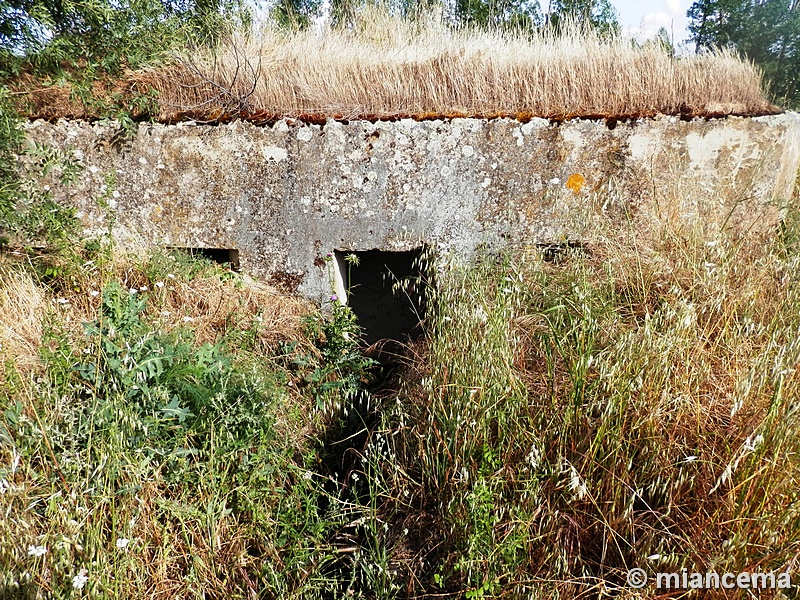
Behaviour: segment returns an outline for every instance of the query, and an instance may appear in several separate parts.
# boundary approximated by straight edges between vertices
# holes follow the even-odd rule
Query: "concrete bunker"
[[[424,247],[406,251],[387,251],[376,249],[364,251],[335,250],[333,259],[335,288],[337,297],[352,309],[364,331],[363,340],[370,346],[375,345],[379,360],[388,358],[398,350],[397,345],[422,334],[421,323],[424,317],[426,285],[422,266]]]
[[[107,233],[110,215],[117,247],[136,249],[142,246],[181,247],[229,263],[239,262],[228,248],[240,250],[241,271],[321,304],[331,296],[330,263],[322,259],[330,248],[346,253],[366,251],[359,268],[353,270],[353,304],[370,295],[368,282],[358,280],[362,272],[371,273],[368,251],[405,251],[425,245],[461,261],[471,261],[479,248],[523,254],[540,249],[551,260],[610,236],[645,236],[663,226],[701,227],[710,234],[724,227],[749,232],[770,230],[780,221],[786,201],[792,197],[800,154],[800,117],[795,112],[763,117],[685,120],[667,115],[619,122],[612,130],[602,121],[578,118],[564,121],[469,118],[342,122],[331,118],[322,123],[286,119],[262,126],[244,121],[215,125],[141,123],[123,153],[96,143],[116,131],[112,125],[74,121],[35,121],[25,124],[28,141],[68,150],[85,167],[70,186],[62,184],[54,171],[41,181],[52,189],[54,199],[77,209],[88,235]],[[357,308],[371,340],[395,336],[409,325],[376,333],[366,308]],[[113,173],[117,193],[111,213],[97,203]],[[374,294],[390,292],[379,276]],[[401,278],[408,273],[393,267],[394,274]]]

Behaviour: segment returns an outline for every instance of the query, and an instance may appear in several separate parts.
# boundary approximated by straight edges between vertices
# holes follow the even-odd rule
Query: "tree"
[[[671,57],[675,57],[675,47],[669,31],[664,27],[660,27],[654,38],[648,40],[644,43],[644,47],[654,47],[659,49]]]
[[[551,0],[546,14],[546,24],[559,30],[565,22],[571,21],[583,26],[588,26],[604,33],[613,33],[619,31],[619,25],[616,11],[609,0]]]
[[[270,16],[278,26],[289,29],[302,28],[308,27],[319,13],[322,4],[320,0],[277,0],[272,6],[270,12]]]
[[[697,0],[686,14],[692,20],[689,28],[698,53],[713,48],[730,48],[739,51],[762,69],[775,101],[790,107],[800,107],[800,10],[800,0]]]
[[[426,18],[432,13],[440,12],[453,27],[472,26],[493,29],[513,29],[519,31],[533,31],[548,28],[558,29],[568,21],[607,32],[618,31],[617,14],[609,0],[550,0],[545,13],[539,0],[330,0],[332,22],[335,26],[351,27],[366,6],[377,6],[385,8],[390,15],[414,19],[421,16]],[[285,2],[309,3],[317,0],[279,0]]]
[[[530,30],[541,25],[543,21],[539,4],[537,0],[456,0],[454,7],[454,19],[458,24],[475,25],[483,27],[510,27]]]
[[[55,72],[64,66],[88,67],[114,74],[125,66],[136,66],[177,44],[207,44],[215,42],[233,21],[247,19],[242,0],[6,0],[0,7],[0,70],[8,76],[22,68],[31,68],[36,71]]]

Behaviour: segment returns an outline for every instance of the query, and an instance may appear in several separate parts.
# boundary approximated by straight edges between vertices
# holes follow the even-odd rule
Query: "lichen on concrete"
[[[238,248],[242,267],[253,275],[293,282],[298,293],[320,300],[329,294],[329,277],[321,257],[331,250],[404,250],[427,244],[468,258],[481,246],[513,248],[568,241],[590,242],[597,225],[649,227],[666,213],[730,226],[775,223],[781,212],[776,202],[790,198],[800,157],[800,116],[789,113],[777,116],[683,121],[673,116],[619,123],[611,129],[602,121],[581,120],[553,123],[545,120],[477,119],[328,122],[321,126],[288,119],[263,128],[243,121],[214,126],[183,123],[175,125],[141,124],[135,137],[122,145],[107,144],[115,124],[35,121],[27,124],[28,139],[70,150],[85,168],[76,184],[68,187],[49,182],[57,198],[77,207],[89,233],[105,230],[108,216],[97,200],[104,195],[114,216],[114,234],[123,246]]]

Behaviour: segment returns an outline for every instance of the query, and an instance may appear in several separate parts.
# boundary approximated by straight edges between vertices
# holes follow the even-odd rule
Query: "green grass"
[[[331,560],[321,538],[332,521],[318,506],[322,479],[313,474],[316,452],[314,442],[295,438],[309,416],[301,398],[292,398],[292,375],[275,357],[228,346],[224,338],[216,343],[198,343],[189,321],[168,331],[152,317],[160,314],[157,298],[110,281],[103,290],[91,319],[78,330],[66,323],[70,311],[56,308],[47,319],[39,368],[25,373],[6,362],[2,398],[2,457],[0,473],[6,491],[0,498],[5,513],[0,538],[14,542],[0,545],[0,596],[27,598],[48,589],[54,597],[132,597],[164,592],[175,597],[247,597],[254,580],[264,592],[282,598],[286,589],[309,597],[326,586],[325,564]],[[84,568],[89,575],[82,593],[73,587],[73,580]],[[31,546],[47,549],[40,557]]]
[[[24,314],[23,300],[42,296],[36,312],[42,329],[36,360],[24,360],[23,343],[7,347],[0,387],[0,540],[2,597],[343,598],[462,597],[580,597],[609,593],[626,595],[625,572],[634,565],[652,571],[792,571],[800,537],[796,364],[800,361],[800,222],[792,212],[775,235],[756,240],[722,232],[664,230],[659,238],[569,250],[551,263],[536,251],[514,257],[486,256],[471,266],[439,265],[430,295],[426,338],[411,347],[393,391],[374,398],[367,391],[369,362],[355,351],[356,324],[343,306],[328,316],[296,310],[287,321],[263,309],[289,299],[263,298],[226,270],[185,257],[156,254],[133,263],[84,261],[68,268],[70,287],[9,255],[2,266],[3,314]],[[23,335],[34,326],[13,316],[3,323]]]

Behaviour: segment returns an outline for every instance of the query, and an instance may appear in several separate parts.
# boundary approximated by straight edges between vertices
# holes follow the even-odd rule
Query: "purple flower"
[[[330,298],[331,301],[334,302],[338,300],[338,296],[336,294],[332,294]]]

